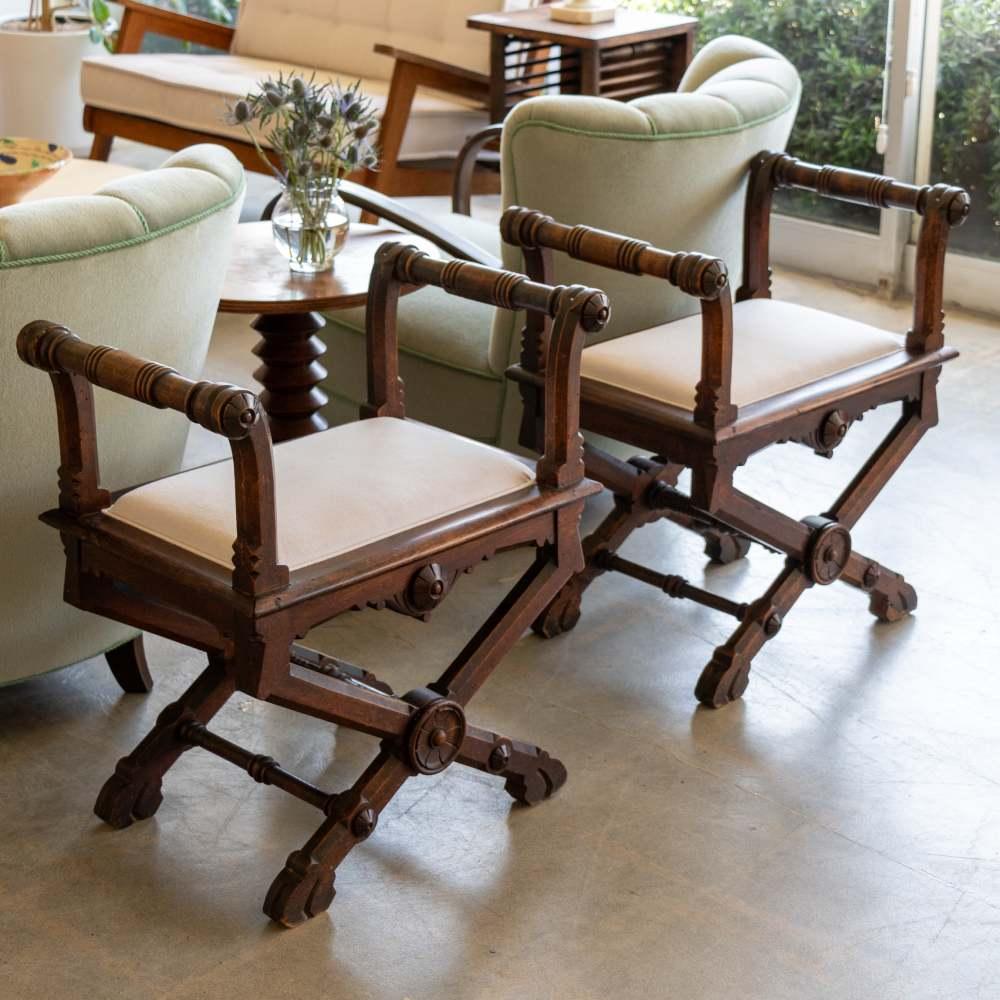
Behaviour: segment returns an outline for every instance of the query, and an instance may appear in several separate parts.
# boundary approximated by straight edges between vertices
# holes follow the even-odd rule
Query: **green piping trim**
[[[494,382],[501,382],[505,381],[505,376],[496,374],[491,371],[487,372],[454,364],[428,354],[411,349],[403,345],[399,345],[399,352],[428,362],[443,367]],[[358,336],[365,336],[365,331],[338,319],[334,319],[335,312],[322,313],[330,323]]]
[[[6,262],[8,258],[8,251],[5,243],[0,239],[0,264]]]
[[[134,211],[141,224],[145,234],[150,234],[150,228],[147,220],[139,208],[117,193],[109,191],[104,191],[100,194],[117,199],[123,202]]]
[[[15,260],[0,260],[0,270],[11,270],[15,268],[61,262],[95,256],[139,245],[180,230],[203,220],[231,206],[243,195],[245,188],[245,179],[239,189],[224,201],[196,214],[157,230],[148,230],[143,235],[87,249]],[[136,210],[141,222],[146,223],[141,214]]]
[[[532,126],[547,128],[555,131],[592,138],[647,142],[652,141],[668,141],[678,139],[695,139],[736,133],[771,121],[785,114],[795,105],[791,101],[782,108],[768,115],[725,128],[685,132],[671,132],[642,135],[631,133],[605,132],[576,128],[542,120],[529,119],[516,125],[511,136],[511,142],[522,129]]]

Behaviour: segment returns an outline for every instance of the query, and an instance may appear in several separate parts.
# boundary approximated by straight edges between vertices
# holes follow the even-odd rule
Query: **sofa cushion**
[[[141,117],[217,136],[246,141],[244,127],[226,123],[227,106],[280,72],[311,76],[314,71],[306,65],[236,55],[140,54],[97,56],[84,60],[81,75],[81,92],[86,105]],[[402,160],[455,154],[469,135],[488,125],[488,116],[476,103],[462,98],[420,90],[416,94],[401,150]],[[384,80],[361,78],[360,87],[381,113],[384,109],[389,85]],[[317,76],[353,83],[358,78],[352,73],[332,71]]]
[[[875,327],[796,304],[765,299],[757,299],[735,304],[733,314],[732,402],[742,407],[902,350],[903,338]],[[701,313],[584,349],[581,372],[585,378],[632,391],[636,394],[690,410],[694,408],[695,390],[701,374]]]
[[[274,451],[278,560],[294,571],[518,491],[534,483],[534,470],[509,454],[424,424],[393,418],[374,418],[344,425],[280,445]],[[173,475],[128,492],[105,512],[111,517],[222,566],[231,567],[236,530],[234,480],[231,460]]]
[[[489,73],[489,34],[465,27],[469,15],[533,5],[524,0],[419,0],[287,0],[242,0],[232,51],[239,54],[330,68],[350,76],[389,80],[394,62],[388,57],[374,52],[375,44],[384,44],[484,73]]]

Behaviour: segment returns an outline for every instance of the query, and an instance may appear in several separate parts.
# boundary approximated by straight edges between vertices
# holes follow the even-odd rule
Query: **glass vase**
[[[272,213],[272,231],[275,244],[289,262],[291,271],[306,274],[315,274],[332,268],[336,256],[344,246],[349,228],[349,221],[345,205],[339,195],[338,182],[331,178],[324,177],[286,186]]]

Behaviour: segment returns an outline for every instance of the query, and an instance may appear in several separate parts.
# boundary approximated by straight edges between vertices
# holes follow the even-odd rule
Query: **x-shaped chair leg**
[[[127,828],[135,819],[146,819],[155,814],[162,801],[161,783],[164,775],[190,745],[180,737],[180,726],[187,720],[205,724],[221,709],[235,689],[234,677],[221,657],[210,657],[209,665],[180,698],[161,712],[154,727],[131,754],[121,759],[99,794],[94,811],[99,818],[118,829]]]
[[[737,629],[726,643],[717,648],[696,684],[696,697],[705,705],[718,708],[739,697],[747,688],[751,663],[758,650],[780,630],[784,618],[804,591],[815,584],[830,584],[839,579],[870,594],[870,611],[882,621],[895,621],[912,611],[917,605],[916,593],[900,574],[884,569],[872,559],[852,551],[850,531],[931,424],[927,411],[907,406],[901,418],[833,505],[828,515],[796,521],[732,489],[717,515],[728,524],[788,553],[785,567],[762,598],[748,606]]]
[[[745,556],[749,548],[750,539],[721,525],[715,526],[679,511],[655,505],[656,484],[673,487],[683,469],[681,465],[664,460],[633,459],[628,463],[619,463],[595,449],[587,447],[587,472],[612,485],[614,501],[613,509],[583,543],[585,566],[566,583],[551,603],[532,625],[534,631],[547,639],[571,630],[580,619],[582,595],[593,581],[607,570],[607,557],[614,555],[634,531],[654,521],[665,518],[702,536],[706,544],[705,553],[716,563],[729,563]]]

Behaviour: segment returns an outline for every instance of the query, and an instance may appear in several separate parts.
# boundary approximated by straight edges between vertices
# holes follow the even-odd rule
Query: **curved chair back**
[[[763,149],[784,150],[796,114],[801,90],[797,70],[775,50],[746,37],[723,36],[704,46],[692,61],[677,92],[640,98],[628,103],[589,97],[541,97],[518,104],[505,120],[502,140],[503,204],[534,208],[565,224],[581,224],[621,233],[676,251],[697,251],[725,259],[735,288],[740,281],[745,193],[751,158]],[[695,312],[698,304],[667,284],[604,270],[557,255],[555,280],[560,283],[580,283],[607,291],[612,301],[612,319],[599,339],[610,339]],[[504,247],[504,266],[515,269],[520,264],[519,251]]]
[[[175,154],[160,169],[116,180],[91,196],[41,200],[0,209],[0,352],[4,372],[0,385],[0,436],[4,466],[0,481],[0,547],[6,563],[0,584],[0,684],[65,666],[106,651],[137,634],[124,625],[80,612],[63,602],[64,557],[57,537],[37,521],[41,511],[56,506],[59,451],[55,423],[37,418],[51,409],[51,387],[18,361],[14,345],[19,330],[32,320],[45,319],[64,324],[80,335],[156,359],[180,371],[202,371],[244,190],[243,169],[222,147],[201,144]],[[102,482],[113,490],[179,471],[190,422],[180,414],[174,419],[100,390],[95,394]]]

